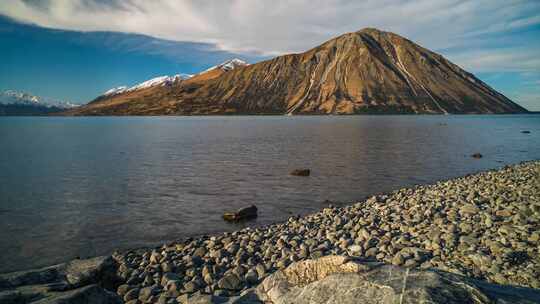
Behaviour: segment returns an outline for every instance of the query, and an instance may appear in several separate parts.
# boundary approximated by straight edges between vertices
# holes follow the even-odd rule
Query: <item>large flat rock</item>
[[[0,275],[0,303],[4,304],[27,303],[51,304],[55,303],[70,304],[105,304],[122,303],[121,299],[113,292],[116,282],[116,262],[109,256],[104,256],[83,260],[79,259],[49,267],[39,269],[9,273]]]
[[[328,256],[322,258],[295,263],[283,270],[278,271],[268,277],[257,287],[255,292],[261,302],[278,304],[295,303],[299,304],[336,303],[486,303],[540,303],[540,290],[518,287],[492,284],[445,272],[428,270],[417,270],[378,263],[356,261],[342,256]]]

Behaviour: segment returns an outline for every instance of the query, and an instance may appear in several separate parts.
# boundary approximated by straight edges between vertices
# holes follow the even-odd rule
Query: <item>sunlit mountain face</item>
[[[492,88],[471,73],[464,70],[441,55],[427,49],[402,36],[373,28],[366,28],[359,31],[338,36],[302,53],[284,55],[249,65],[245,62],[237,59],[230,60],[186,79],[167,76],[155,78],[129,88],[122,87],[110,90],[87,105],[64,113],[68,115],[202,115],[225,114],[285,114],[290,115],[313,114],[469,114],[524,113],[528,111]]]

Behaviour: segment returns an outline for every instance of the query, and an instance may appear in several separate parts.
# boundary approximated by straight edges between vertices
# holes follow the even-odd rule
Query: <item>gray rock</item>
[[[238,275],[234,273],[231,273],[224,276],[223,277],[223,278],[218,281],[218,287],[222,289],[231,290],[238,290],[242,289],[242,282]]]
[[[198,248],[194,251],[193,256],[202,257],[206,254],[206,249],[204,247],[200,247]]]
[[[404,264],[405,260],[402,255],[401,253],[397,253],[392,259],[392,264],[396,266],[400,266],[400,265]]]
[[[161,264],[161,268],[164,273],[167,272],[172,272],[173,270],[173,266],[172,264],[168,262],[165,262]]]
[[[265,269],[264,265],[261,264],[257,264],[255,267],[255,269],[257,273],[259,278],[260,278],[264,277],[266,273],[266,269]]]
[[[180,280],[180,276],[178,274],[174,273],[166,273],[161,277],[161,281],[160,282],[162,287],[165,287],[169,281],[178,281]]]
[[[115,294],[100,287],[96,285],[89,285],[73,290],[67,291],[57,295],[52,295],[38,301],[31,303],[42,304],[82,304],[80,303],[89,304],[121,304],[122,300]],[[23,302],[13,302],[16,303],[25,303]]]
[[[127,302],[128,301],[136,299],[139,297],[139,293],[140,289],[138,288],[133,288],[135,289],[131,289],[126,292],[123,299]]]
[[[127,291],[133,288],[133,287],[127,284],[122,284],[124,285],[120,285],[117,289],[117,293],[122,296],[126,294],[124,293],[127,293]]]
[[[440,271],[425,271],[415,270],[377,263],[364,263],[352,260],[339,256],[328,256],[317,260],[309,260],[292,264],[287,269],[278,271],[265,279],[256,289],[258,300],[273,304],[284,303],[310,304],[327,303],[477,303],[540,303],[540,290],[491,284]]]
[[[161,254],[156,251],[153,251],[150,256],[150,263],[154,264],[158,264],[160,262],[161,258]]]
[[[362,255],[363,250],[362,246],[358,245],[351,245],[353,246],[349,246],[348,249],[349,254],[353,256],[358,256]]]
[[[84,303],[109,303],[120,303],[121,299],[117,294],[104,289],[117,290],[119,279],[116,274],[118,264],[109,256],[86,259],[77,259],[70,262],[40,269],[4,274],[0,275],[0,297],[0,303],[23,303],[40,298],[40,303]]]
[[[245,276],[246,283],[247,282],[250,284],[256,284],[258,281],[259,277],[256,271],[252,269],[249,269]]]
[[[139,300],[143,301],[143,302],[148,300],[151,296],[156,295],[159,293],[159,288],[156,287],[158,286],[150,286],[152,287],[147,287],[140,289],[139,294]]]
[[[199,286],[192,281],[191,281],[184,284],[184,288],[185,292],[190,293],[192,293],[198,290]]]

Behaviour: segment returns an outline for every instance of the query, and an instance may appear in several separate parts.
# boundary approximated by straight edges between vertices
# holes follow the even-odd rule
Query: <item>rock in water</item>
[[[290,174],[290,175],[297,176],[309,176],[310,174],[310,169],[294,169]]]
[[[235,212],[230,212],[224,213],[224,214],[223,218],[228,221],[234,221],[245,220],[255,218],[257,217],[258,208],[254,205],[250,205],[252,206],[242,208],[238,210]]]
[[[255,205],[251,205],[251,206],[239,209],[237,212],[238,215],[242,218],[258,217],[257,216],[257,212],[258,210],[256,206]]]
[[[283,270],[279,270],[265,279],[254,291],[263,303],[295,303],[299,304],[338,303],[479,303],[540,303],[540,290],[492,284],[441,271],[430,271],[414,270],[380,263],[355,261],[342,256],[328,256],[314,260],[308,260],[295,263]]]

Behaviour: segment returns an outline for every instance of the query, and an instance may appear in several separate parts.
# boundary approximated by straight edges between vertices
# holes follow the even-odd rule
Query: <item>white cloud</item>
[[[512,93],[508,95],[512,100],[517,102],[524,107],[530,111],[540,111],[540,92],[527,92],[525,93],[516,93],[512,94]]]
[[[22,21],[34,23],[45,27],[86,31],[114,31],[143,34],[171,40],[214,43],[218,49],[239,52],[259,52],[265,54],[275,54],[304,51],[340,34],[358,30],[364,27],[374,27],[395,32],[411,39],[430,49],[439,50],[454,48],[466,48],[471,45],[489,43],[491,38],[485,35],[498,35],[510,31],[518,31],[523,27],[540,24],[540,1],[478,0],[473,1],[451,0],[367,0],[363,1],[347,0],[226,0],[222,1],[202,0],[128,0],[124,1],[84,0],[53,0],[33,2],[22,0],[0,1],[0,13]],[[515,54],[504,54],[497,50],[493,53],[482,48],[482,58],[474,62],[480,51],[456,55],[457,63],[467,68],[473,67],[481,70],[493,66],[501,65],[501,60],[515,59]],[[520,69],[538,68],[538,60],[526,56],[526,62],[511,61],[501,68]]]
[[[535,72],[540,71],[540,57],[538,56],[539,50],[537,49],[530,49],[515,47],[516,48],[498,49],[474,50],[468,50],[464,52],[460,52],[455,54],[452,53],[447,56],[451,61],[456,62],[470,70],[476,72],[490,72],[494,71],[505,72]]]

